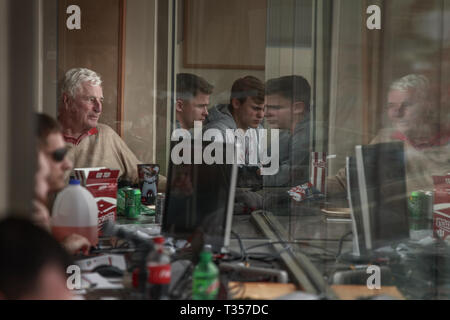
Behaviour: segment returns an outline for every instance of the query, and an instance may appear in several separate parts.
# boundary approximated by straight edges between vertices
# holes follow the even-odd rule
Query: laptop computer
[[[187,161],[175,165],[171,155],[169,165],[166,195],[161,231],[165,237],[171,237],[177,240],[186,240],[190,243],[194,252],[202,249],[204,244],[210,244],[214,253],[223,253],[228,251],[234,205],[234,199],[237,176],[237,163],[227,163],[225,153],[227,143],[218,143],[224,152],[217,157],[222,159],[221,163],[208,164],[196,161]],[[204,152],[208,145],[207,141],[201,143],[201,150],[195,149],[193,139],[189,147],[190,157],[185,158],[193,159],[195,153]],[[173,142],[171,146],[171,151],[177,143]]]

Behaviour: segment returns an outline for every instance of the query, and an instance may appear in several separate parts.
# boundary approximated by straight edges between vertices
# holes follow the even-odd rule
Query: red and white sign
[[[323,152],[311,152],[311,164],[310,169],[311,167],[310,180],[311,184],[321,193],[325,195],[326,193],[326,188],[327,166],[327,154]]]
[[[101,231],[103,224],[107,221],[116,222],[117,196],[117,180],[121,171],[104,168],[75,168],[75,177],[80,180],[82,185],[88,189],[94,197],[96,199],[99,212],[98,219],[98,226],[99,234],[101,237]]]
[[[435,237],[439,238],[444,239],[450,234],[450,174],[443,176],[433,176],[433,178],[435,189],[434,199],[433,214],[433,228]]]

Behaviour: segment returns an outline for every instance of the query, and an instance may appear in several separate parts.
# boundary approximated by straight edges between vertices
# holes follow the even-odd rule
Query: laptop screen
[[[409,239],[409,225],[407,207],[407,201],[405,163],[404,151],[402,142],[389,142],[355,147],[359,189],[361,198],[361,204],[366,246],[368,250],[379,248],[389,244],[395,241],[401,241]]]
[[[233,164],[220,164],[192,163],[186,163],[174,164],[172,156],[169,163],[169,170],[166,197],[162,225],[162,234],[177,239],[183,239],[191,242],[196,241],[202,241],[200,248],[203,244],[210,244],[215,252],[219,252],[228,246],[231,229],[231,223],[233,211],[235,185],[236,185],[237,166]],[[196,152],[202,152],[206,146],[203,142],[203,150],[194,150],[193,143],[191,147],[191,156]]]

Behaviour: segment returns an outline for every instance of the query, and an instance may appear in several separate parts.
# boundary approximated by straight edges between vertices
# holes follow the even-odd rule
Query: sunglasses
[[[59,148],[61,149],[57,149],[50,153],[49,153],[52,159],[56,162],[62,162],[65,158],[66,155],[68,151],[67,148]]]

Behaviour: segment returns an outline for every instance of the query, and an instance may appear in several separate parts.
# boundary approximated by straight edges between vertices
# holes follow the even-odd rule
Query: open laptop
[[[174,147],[178,144],[173,142],[171,146],[171,155],[169,163],[168,177],[165,203],[161,231],[165,237],[171,237],[177,240],[186,240],[190,242],[195,255],[206,243],[212,246],[213,252],[220,253],[226,252],[229,246],[234,203],[234,199],[237,176],[237,163],[226,163],[226,143],[217,143],[218,148],[222,148],[223,153],[215,156],[222,159],[222,163],[207,164],[203,161],[194,163],[194,154],[204,153],[210,142],[204,142],[196,144],[191,139],[190,156],[183,159],[191,159],[190,163],[185,163],[174,164],[173,155]]]

